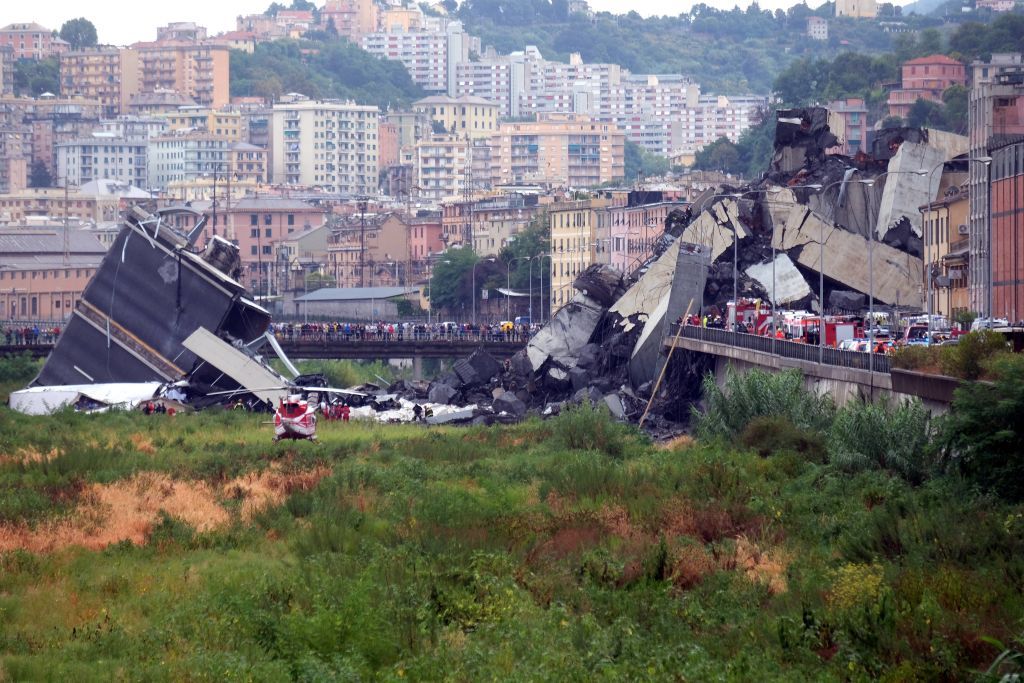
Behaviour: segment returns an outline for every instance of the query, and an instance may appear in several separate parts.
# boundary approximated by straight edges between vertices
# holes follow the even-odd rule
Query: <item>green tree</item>
[[[436,262],[432,270],[430,282],[430,296],[431,306],[433,310],[463,311],[472,300],[472,269],[479,260],[478,256],[470,249],[449,249],[444,252],[443,258]]]
[[[57,56],[42,60],[21,59],[15,62],[14,75],[14,89],[16,95],[35,97],[47,92],[56,94],[60,92],[59,67]]]
[[[966,134],[968,118],[968,89],[960,85],[952,85],[943,92],[942,97],[944,104],[947,123],[951,131],[960,134]]]
[[[906,125],[910,127],[921,128],[930,128],[945,129],[946,125],[946,118],[943,105],[919,97],[912,106],[907,116]]]
[[[29,186],[33,188],[46,188],[51,187],[53,182],[51,174],[45,163],[38,159],[35,159],[32,164],[28,180]]]
[[[72,49],[80,49],[86,47],[93,47],[97,45],[98,40],[96,28],[90,21],[84,18],[77,18],[65,22],[62,26],[59,33],[60,38],[70,43]]]
[[[545,299],[541,288],[550,282],[546,275],[550,262],[542,257],[550,253],[550,228],[546,212],[541,211],[535,216],[527,228],[516,235],[499,254],[499,259],[507,268],[511,266],[510,274],[506,274],[512,288],[521,291],[533,290],[533,311],[539,311],[541,304]]]
[[[669,163],[667,159],[658,155],[648,152],[639,145],[627,139],[625,143],[625,157],[624,161],[625,169],[624,175],[627,183],[635,180],[639,174],[645,177],[665,175],[669,169]]]
[[[710,170],[736,174],[742,174],[744,169],[737,146],[725,137],[721,137],[710,145],[706,146],[697,153],[693,168],[700,170]]]

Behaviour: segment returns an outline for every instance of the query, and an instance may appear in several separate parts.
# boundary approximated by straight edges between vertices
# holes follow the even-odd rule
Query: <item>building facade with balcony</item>
[[[343,217],[331,224],[331,233],[328,239],[328,272],[334,277],[338,287],[347,288],[405,284],[403,275],[410,259],[409,250],[410,242],[409,231],[410,227],[406,217],[396,212],[360,213]]]
[[[598,215],[605,213],[609,203],[608,199],[600,198],[550,204],[547,209],[550,232],[551,255],[550,276],[550,304],[553,311],[572,300],[574,294],[572,284],[583,271],[597,260],[596,247],[596,237],[599,221]]]
[[[70,49],[70,44],[57,36],[55,32],[36,23],[13,23],[0,28],[0,47],[9,47],[13,52],[13,59],[18,60],[22,59],[41,60],[62,54]]]
[[[91,181],[108,179],[141,187],[147,187],[148,173],[147,144],[144,140],[108,137],[94,137],[55,145],[58,176],[69,185],[81,185]]]
[[[418,196],[437,201],[459,196],[471,190],[471,172],[470,145],[467,139],[453,135],[434,135],[415,144],[415,185],[419,187]]]
[[[74,96],[97,100],[101,103],[103,116],[109,118],[128,113],[129,102],[140,90],[139,54],[134,50],[105,46],[67,52],[61,55],[59,65],[61,92],[66,97]]]
[[[495,103],[480,97],[466,95],[459,97],[451,97],[444,95],[438,95],[421,99],[413,103],[413,109],[429,117],[434,122],[442,126],[449,134],[475,139],[488,138],[494,135],[498,128],[499,106]]]
[[[939,103],[942,103],[942,94],[953,85],[966,86],[966,68],[963,63],[941,54],[937,54],[907,61],[901,67],[901,87],[890,92],[888,100],[888,108],[890,116],[908,117],[911,109],[918,99]]]
[[[378,183],[379,162],[378,133],[379,109],[375,106],[359,105],[352,103],[301,100],[294,102],[275,104],[271,116],[271,177],[273,182],[290,185],[317,186],[329,192],[356,195],[375,194]]]

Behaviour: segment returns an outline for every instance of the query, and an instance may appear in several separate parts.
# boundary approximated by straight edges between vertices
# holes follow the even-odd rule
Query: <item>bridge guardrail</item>
[[[733,346],[793,359],[816,363],[820,360],[825,364],[840,367],[890,374],[890,358],[883,354],[841,350],[829,347],[820,350],[818,346],[776,338],[684,324],[681,337]]]

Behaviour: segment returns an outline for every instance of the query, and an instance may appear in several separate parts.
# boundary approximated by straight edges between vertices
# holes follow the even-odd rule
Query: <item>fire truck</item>
[[[820,326],[820,317],[816,314],[804,311],[787,311],[782,314],[782,321],[781,325],[788,339],[792,341],[817,344],[819,340],[818,333]],[[864,338],[864,330],[861,321],[841,316],[826,316],[824,325],[825,345],[836,349],[842,341],[849,339],[857,339]]]

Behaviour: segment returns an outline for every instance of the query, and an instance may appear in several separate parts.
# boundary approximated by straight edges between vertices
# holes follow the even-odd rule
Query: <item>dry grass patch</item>
[[[658,446],[661,450],[670,451],[679,451],[686,450],[695,446],[697,441],[691,436],[687,434],[683,434],[674,438],[661,442]]]
[[[780,550],[763,550],[744,536],[740,536],[736,542],[735,566],[738,570],[743,571],[747,578],[753,582],[765,585],[771,594],[777,595],[787,591],[786,571],[788,564],[788,560]]]
[[[241,516],[244,521],[251,521],[256,514],[267,508],[283,504],[286,498],[293,493],[311,490],[332,472],[331,468],[325,465],[308,470],[292,472],[283,472],[280,464],[272,463],[268,468],[258,472],[251,472],[234,479],[223,486],[224,496],[242,500]]]
[[[230,518],[227,512],[217,501],[212,488],[205,483],[173,480],[165,474],[141,473],[129,479],[107,484],[93,484],[81,493],[81,502],[75,511],[67,517],[30,528],[24,524],[0,526],[0,551],[19,549],[40,553],[51,552],[73,546],[97,550],[122,541],[129,541],[137,545],[144,544],[150,531],[159,518],[161,511],[186,523],[202,533],[226,524]]]
[[[18,464],[23,465],[35,463],[45,463],[57,459],[63,455],[64,452],[54,447],[49,451],[44,453],[39,451],[34,447],[30,446],[28,447],[19,448],[12,454],[0,454],[0,464]]]
[[[141,433],[133,433],[129,438],[135,449],[140,452],[148,455],[152,455],[156,453],[156,448],[149,437]]]

